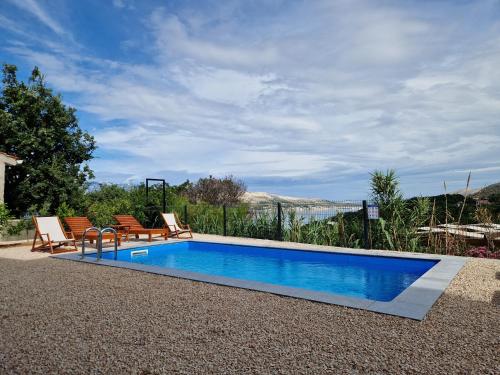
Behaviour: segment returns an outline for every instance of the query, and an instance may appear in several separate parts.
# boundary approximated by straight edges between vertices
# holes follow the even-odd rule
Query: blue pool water
[[[168,244],[164,244],[118,251],[117,260],[170,268],[206,274],[256,281],[290,287],[294,287],[379,301],[391,301],[439,261],[432,260],[358,255],[303,251],[190,241]],[[114,252],[105,252],[102,259],[114,259]],[[146,249],[148,254],[137,252]]]

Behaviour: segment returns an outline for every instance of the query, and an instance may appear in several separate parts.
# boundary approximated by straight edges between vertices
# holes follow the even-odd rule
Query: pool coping
[[[287,247],[286,243],[269,241],[264,245],[257,242],[253,244],[233,238],[229,239],[218,240],[188,239],[181,242],[207,242],[223,244],[273,248],[304,251],[323,252],[389,257],[430,260],[440,260],[436,264],[413,283],[394,299],[387,302],[378,301],[310,290],[301,288],[283,286],[267,283],[206,274],[176,269],[107,259],[82,258],[80,253],[60,254],[51,256],[52,258],[70,260],[106,266],[123,268],[196,281],[257,291],[329,304],[337,305],[360,309],[417,320],[423,320],[431,308],[466,262],[467,258],[462,257],[428,254],[405,253],[381,250],[367,250],[320,246],[304,244],[296,244],[292,247]],[[123,248],[119,250],[148,247],[174,243],[174,241],[160,241],[155,243],[141,244],[131,247]]]

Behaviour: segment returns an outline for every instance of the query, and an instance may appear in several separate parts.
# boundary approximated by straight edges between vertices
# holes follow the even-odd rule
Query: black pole
[[[164,179],[163,182],[163,213],[164,213],[168,212],[166,210],[166,183]]]
[[[188,222],[188,214],[187,205],[184,205],[184,224],[187,224]]]
[[[365,249],[370,249],[369,240],[369,225],[368,210],[367,201],[363,199],[363,216],[364,236],[364,243]]]
[[[282,213],[281,204],[279,201],[277,204],[277,222],[278,220],[277,227],[277,239],[278,241],[282,241]]]
[[[223,235],[226,236],[227,236],[227,212],[226,205],[223,205]]]

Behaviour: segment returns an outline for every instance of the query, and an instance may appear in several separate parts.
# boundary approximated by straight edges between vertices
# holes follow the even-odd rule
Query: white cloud
[[[34,0],[8,0],[18,7],[25,11],[29,12],[41,22],[49,28],[54,32],[60,35],[66,35],[68,34],[60,24],[54,19]]]
[[[243,107],[265,95],[271,95],[278,89],[282,89],[279,85],[275,86],[272,81],[276,78],[273,74],[259,75],[249,74],[243,71],[238,71],[227,69],[219,69],[204,67],[195,67],[186,69],[183,67],[177,66],[172,69],[175,79],[191,92],[199,98],[222,103],[237,105]]]
[[[112,0],[112,2],[113,6],[119,9],[135,9],[135,7],[134,0]]]
[[[163,169],[175,171],[182,171],[186,170],[196,174],[206,174],[219,175],[232,174],[240,176],[267,176],[290,177],[302,176],[324,170],[328,163],[328,158],[318,155],[289,151],[266,151],[250,145],[242,148],[240,143],[223,139],[200,137],[196,135],[178,132],[174,129],[167,133],[164,128],[155,128],[155,126],[137,126],[124,133],[121,129],[111,129],[99,133],[97,137],[98,143],[107,149],[118,151],[148,160],[147,164],[140,167],[138,171],[144,173]],[[113,170],[122,173],[130,172],[130,165],[117,163]],[[156,158],[150,160],[153,149]],[[130,147],[130,143],[136,143],[136,147]]]
[[[156,45],[158,50],[165,60],[169,60],[173,56],[180,54],[185,57],[194,59],[198,61],[225,66],[252,66],[256,64],[270,64],[276,61],[277,57],[275,48],[271,46],[262,46],[254,47],[248,46],[228,45],[205,40],[200,38],[191,37],[188,33],[185,25],[181,22],[177,16],[167,14],[162,7],[153,13],[151,17],[151,24],[156,34]]]
[[[18,24],[7,17],[0,14],[0,28],[19,34],[26,37],[29,36]]]
[[[124,8],[125,6],[125,1],[123,0],[112,0],[113,7],[114,6],[118,8]]]

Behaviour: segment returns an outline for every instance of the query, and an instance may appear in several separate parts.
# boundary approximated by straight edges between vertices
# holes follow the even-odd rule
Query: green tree
[[[424,225],[429,217],[430,203],[428,198],[420,197],[410,200],[404,200],[401,192],[399,188],[399,180],[394,170],[389,170],[385,173],[376,170],[371,176],[371,184],[372,200],[379,206],[381,218],[373,225],[372,236],[373,247],[387,249],[403,251],[416,251],[421,249],[420,235],[417,233],[418,227]]]
[[[195,185],[187,185],[186,194],[191,202],[203,202],[214,205],[221,205],[225,204],[230,205],[238,204],[241,198],[246,191],[246,185],[241,181],[236,179],[232,176],[227,176],[223,178],[215,178],[210,176],[207,178],[200,178]]]
[[[76,110],[63,104],[61,96],[55,94],[46,84],[43,76],[36,66],[27,83],[18,81],[16,74],[17,68],[12,65],[3,65],[2,91],[0,97],[0,151],[15,155],[24,160],[23,164],[7,170],[6,177],[6,202],[15,215],[31,210],[53,213],[64,203],[71,207],[80,207],[86,181],[94,176],[86,163],[92,158],[92,153],[95,149],[95,142],[92,136],[80,128],[75,114]]]
[[[388,170],[385,174],[381,171],[376,170],[375,172],[371,174],[371,189],[373,201],[379,206],[381,210],[390,209],[395,202],[399,202],[403,200],[402,194],[399,188],[399,182],[395,170]]]

